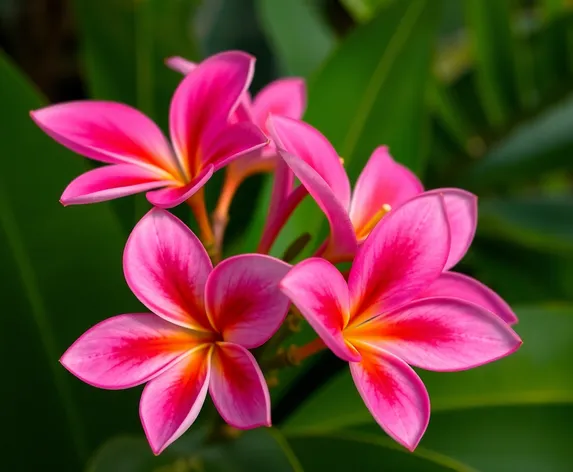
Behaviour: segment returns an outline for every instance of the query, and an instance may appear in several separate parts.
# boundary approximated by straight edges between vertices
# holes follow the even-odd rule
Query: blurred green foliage
[[[2,423],[7,431],[1,469],[109,472],[362,470],[478,471],[570,471],[573,457],[568,441],[573,409],[573,387],[570,364],[573,353],[573,135],[573,4],[566,0],[219,0],[75,0],[70,5],[80,49],[74,57],[86,97],[127,102],[150,114],[165,130],[170,97],[180,77],[162,65],[165,57],[179,55],[195,60],[222,49],[244,48],[258,56],[254,90],[281,74],[305,76],[310,91],[306,119],[332,140],[354,181],[375,146],[388,143],[394,157],[417,172],[428,188],[462,186],[480,196],[480,222],[475,244],[458,269],[481,279],[517,307],[518,331],[525,343],[512,357],[469,372],[443,374],[421,373],[432,398],[433,414],[427,434],[415,454],[407,453],[389,440],[370,418],[348,376],[328,354],[283,374],[274,392],[276,429],[254,431],[227,445],[199,447],[200,425],[156,459],[142,437],[137,415],[138,389],[112,393],[88,387],[67,373],[56,360],[86,328],[113,314],[140,310],[122,278],[121,253],[128,232],[147,205],[142,198],[64,209],[57,201],[66,184],[91,164],[49,140],[29,119],[28,112],[47,102],[22,71],[17,47],[0,56],[0,139],[3,164],[0,179],[1,350],[4,369]],[[245,183],[232,206],[228,253],[255,249],[270,197],[270,178],[257,176]],[[303,232],[325,235],[328,227],[313,201],[304,201],[282,233],[273,251],[279,254]],[[0,3],[4,22],[32,2],[22,2],[11,9]],[[211,201],[217,194],[217,178],[210,186]],[[307,327],[296,337],[306,339],[313,335]],[[34,78],[34,67],[25,68]]]

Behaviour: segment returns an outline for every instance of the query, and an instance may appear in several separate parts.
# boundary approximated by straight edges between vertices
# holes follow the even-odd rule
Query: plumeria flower
[[[329,262],[320,258],[307,259],[293,268],[281,282],[282,290],[298,308],[319,336],[321,341],[340,358],[348,362],[355,385],[373,417],[390,436],[410,450],[414,450],[427,427],[430,411],[428,394],[421,380],[409,365],[435,371],[457,371],[473,368],[511,354],[521,345],[521,340],[507,324],[490,312],[470,302],[448,297],[419,298],[420,294],[440,277],[450,254],[450,230],[443,198],[440,194],[423,194],[408,201],[385,217],[373,230],[356,254],[347,283],[339,271]]]
[[[424,191],[422,183],[409,169],[393,160],[385,146],[376,149],[361,173],[352,193],[349,180],[338,155],[327,139],[317,130],[304,122],[273,116],[270,120],[270,128],[284,161],[315,200],[327,217],[331,228],[331,235],[320,256],[335,262],[352,259],[358,248],[382,219],[408,201]],[[463,258],[470,246],[475,234],[477,223],[477,197],[461,189],[449,188],[429,191],[427,194],[441,195],[444,201],[451,238],[448,255],[444,268],[444,274],[426,291],[425,296],[442,296],[455,297],[476,303],[496,314],[509,323],[516,323],[517,317],[504,300],[482,283],[470,277],[448,271]],[[285,172],[283,180],[291,178]]]
[[[252,99],[249,93],[245,92],[235,112],[231,117],[231,122],[251,122],[258,126],[268,137],[269,134],[266,125],[267,120],[270,114],[289,117],[295,119],[302,119],[306,106],[306,88],[304,79],[296,77],[289,77],[273,81],[266,86]],[[239,185],[249,176],[255,173],[273,171],[276,165],[277,157],[275,144],[271,142],[265,147],[234,161],[227,166],[225,180],[215,214],[218,219],[226,220],[232,199]],[[197,64],[180,57],[171,57],[166,62],[169,67],[183,74],[188,74],[198,68]]]
[[[63,145],[84,156],[110,165],[88,171],[71,182],[62,195],[61,202],[65,205],[98,202],[147,191],[147,198],[153,205],[166,208],[175,206],[187,200],[202,188],[214,172],[240,157],[265,146],[268,140],[254,124],[249,122],[229,123],[229,116],[233,114],[252,79],[255,59],[246,53],[230,51],[218,54],[207,59],[181,82],[172,99],[169,119],[171,146],[157,126],[147,117],[138,111],[124,104],[104,101],[78,101],[53,105],[30,113],[32,118],[50,136]]]
[[[158,454],[185,432],[196,419],[209,391],[217,409],[225,421],[236,428],[245,429],[270,425],[270,403],[268,389],[260,369],[249,350],[266,342],[285,319],[289,301],[278,289],[279,280],[288,272],[289,265],[271,257],[257,254],[236,256],[225,260],[214,269],[205,250],[195,235],[179,220],[165,210],[153,209],[137,224],[129,238],[124,253],[124,270],[127,283],[135,295],[152,313],[123,314],[101,322],[82,335],[63,355],[61,362],[69,371],[88,384],[104,389],[124,389],[148,382],[141,396],[140,415],[144,430],[154,454]]]

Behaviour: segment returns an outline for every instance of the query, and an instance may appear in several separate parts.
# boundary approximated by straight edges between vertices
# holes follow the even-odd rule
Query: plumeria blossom
[[[336,151],[325,137],[317,130],[304,122],[272,116],[269,125],[274,139],[285,162],[326,215],[331,228],[331,235],[320,256],[335,262],[352,259],[358,248],[382,219],[408,201],[424,191],[422,183],[409,169],[393,160],[385,146],[381,146],[374,151],[360,175],[352,192],[347,174]],[[474,278],[448,271],[461,260],[471,245],[477,227],[477,198],[469,192],[454,188],[431,190],[426,194],[442,195],[446,211],[451,240],[443,275],[426,291],[425,296],[442,296],[455,297],[476,303],[496,314],[509,323],[515,323],[517,318],[509,306],[496,293]],[[292,177],[284,170],[282,180],[292,182]],[[293,193],[299,192],[298,187]]]
[[[255,348],[266,342],[283,322],[290,301],[279,291],[278,284],[290,268],[288,264],[268,256],[256,254],[236,256],[225,260],[214,268],[205,250],[195,235],[179,220],[165,210],[153,209],[138,223],[129,238],[124,253],[124,269],[127,282],[134,294],[152,313],[123,314],[101,322],[82,335],[63,355],[61,362],[68,370],[88,384],[105,389],[123,389],[146,383],[140,401],[140,417],[148,440],[154,453],[158,454],[185,432],[196,419],[209,391],[217,409],[225,421],[236,428],[244,429],[270,425],[270,403],[268,389],[261,371],[249,349]]]
[[[246,53],[230,51],[214,55],[202,62],[193,72],[185,77],[175,92],[171,103],[169,119],[171,146],[157,126],[142,113],[124,104],[105,101],[78,101],[53,105],[30,113],[32,118],[49,135],[61,144],[86,157],[109,165],[90,170],[72,181],[62,194],[61,201],[64,205],[98,202],[147,191],[147,199],[155,206],[167,208],[175,206],[187,200],[201,189],[214,172],[240,157],[265,146],[268,140],[252,122],[229,123],[229,118],[237,108],[252,79],[255,59]]]
[[[411,199],[394,210],[377,224],[357,251],[347,283],[339,271],[329,262],[320,258],[307,259],[294,267],[281,282],[282,290],[298,308],[328,348],[341,359],[348,361],[355,385],[373,417],[390,436],[410,450],[414,450],[427,427],[430,411],[428,394],[421,380],[410,366],[437,371],[455,371],[473,368],[511,354],[521,345],[521,340],[507,324],[487,310],[471,302],[444,296],[420,298],[425,289],[439,279],[447,263],[451,249],[450,230],[443,194],[425,193]]]
[[[306,86],[303,78],[289,77],[276,80],[263,87],[253,99],[246,90],[235,112],[231,117],[231,122],[251,122],[256,125],[269,137],[269,132],[266,125],[268,119],[271,114],[299,120],[303,117],[306,107]],[[237,189],[244,179],[255,173],[272,171],[276,168],[277,156],[276,149],[272,140],[267,146],[232,162],[227,167],[225,180],[218,205],[214,215],[221,220],[226,219],[232,199]],[[169,67],[183,74],[189,74],[197,68],[197,64],[180,57],[171,57],[166,62]]]

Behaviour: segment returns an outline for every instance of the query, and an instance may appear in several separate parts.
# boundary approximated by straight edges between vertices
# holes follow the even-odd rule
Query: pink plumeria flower
[[[342,359],[349,362],[352,376],[359,393],[374,418],[389,435],[410,450],[414,450],[427,427],[430,411],[428,394],[421,380],[409,365],[435,371],[456,371],[473,368],[511,354],[521,345],[521,340],[507,324],[491,313],[475,304],[455,298],[439,297],[419,299],[419,295],[439,278],[445,266],[450,250],[450,231],[442,195],[423,193],[394,210],[377,225],[356,254],[347,283],[339,271],[328,261],[313,257],[295,266],[281,282],[282,290],[298,308],[326,346]]]
[[[240,103],[235,112],[231,117],[231,122],[253,122],[268,136],[268,131],[266,127],[266,122],[270,114],[288,117],[301,120],[306,108],[306,87],[304,79],[297,77],[289,77],[276,80],[263,87],[252,100],[247,90],[243,95]],[[252,173],[270,171],[274,169],[275,164],[276,150],[271,141],[261,152],[249,155],[235,161],[228,166],[228,172],[241,180]],[[186,75],[193,71],[197,68],[197,64],[180,57],[171,57],[166,60],[167,65],[174,70]]]
[[[243,95],[239,105],[231,118],[231,122],[251,122],[257,125],[268,137],[267,120],[271,114],[296,119],[302,119],[306,108],[306,87],[304,79],[296,77],[277,79],[261,89],[253,100],[247,90]],[[215,217],[222,222],[226,220],[232,200],[240,184],[249,176],[256,173],[273,171],[277,164],[277,154],[275,145],[272,141],[261,150],[253,152],[234,161],[227,166],[226,177],[215,213]],[[197,69],[197,64],[180,57],[172,57],[166,60],[166,64],[174,70],[186,75]],[[276,203],[272,203],[270,208],[274,209]]]
[[[352,259],[357,249],[384,217],[424,191],[422,183],[409,169],[393,160],[385,146],[376,149],[361,173],[352,193],[348,177],[337,153],[327,139],[317,130],[304,122],[273,116],[270,121],[271,131],[285,162],[318,204],[327,217],[331,228],[331,236],[321,255],[334,262]],[[516,323],[517,317],[505,301],[485,285],[471,277],[448,271],[463,258],[470,246],[475,234],[477,223],[477,197],[462,189],[449,188],[433,190],[425,193],[443,196],[451,238],[447,260],[444,266],[444,273],[423,295],[456,297],[475,303],[493,312],[509,323]],[[286,172],[283,180],[291,179]]]
[[[65,190],[61,198],[63,205],[98,202],[147,191],[147,198],[154,205],[166,208],[175,206],[188,199],[204,186],[214,172],[238,158],[265,146],[268,140],[254,124],[247,122],[230,124],[228,118],[236,109],[253,76],[255,58],[242,52],[223,52],[207,59],[181,82],[172,99],[169,119],[172,148],[158,127],[147,116],[124,104],[102,101],[80,101],[58,104],[32,112],[31,116],[44,131],[59,143],[84,156],[110,165],[91,170],[75,179]]]
[[[270,425],[270,403],[268,389],[260,369],[248,349],[256,348],[268,340],[284,320],[290,302],[278,289],[279,280],[289,271],[290,265],[271,257],[257,254],[236,256],[223,261],[214,269],[205,250],[195,235],[179,220],[165,210],[153,209],[137,224],[126,245],[124,256],[124,270],[128,285],[140,301],[153,313],[123,314],[101,322],[82,335],[63,355],[61,362],[69,371],[88,384],[104,389],[124,389],[148,382],[141,395],[140,416],[145,432],[154,454],[158,454],[185,432],[196,419],[209,391],[217,409],[225,421],[236,428],[245,429]]]

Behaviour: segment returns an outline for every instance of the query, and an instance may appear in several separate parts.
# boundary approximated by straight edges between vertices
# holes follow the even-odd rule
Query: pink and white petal
[[[204,156],[201,152],[202,143],[207,133],[207,142],[212,142],[214,136],[220,135],[228,125],[228,120],[237,107],[240,99],[250,84],[254,71],[254,58],[246,53],[234,51],[216,54],[201,62],[192,73],[186,75],[176,90],[171,103],[170,114],[170,132],[172,141],[181,166],[187,176],[193,175],[202,169]]]
[[[56,141],[77,153],[95,160],[111,164],[127,163],[160,168],[177,176],[177,167],[169,145],[159,128],[146,116],[137,110],[121,103],[102,101],[86,101],[69,102],[53,105],[31,112],[31,116],[38,126]]]
[[[428,425],[430,413],[430,403],[427,391],[423,383],[416,373],[401,359],[381,350],[370,349],[362,353],[362,361],[358,363],[350,363],[351,373],[356,386],[364,402],[378,424],[396,441],[411,451],[416,448]]]
[[[146,197],[151,204],[157,207],[166,209],[175,207],[189,199],[193,195],[203,187],[212,176],[214,172],[214,168],[212,165],[208,165],[200,171],[198,175],[190,182],[184,186],[173,187],[147,192]]]
[[[222,335],[224,341],[235,343],[250,349],[258,347],[267,341],[278,329],[284,320],[290,303],[288,299],[279,289],[279,283],[292,267],[288,264],[270,256],[258,254],[244,254],[228,258],[218,264],[208,277],[205,288],[205,300],[207,312],[215,329]]]
[[[517,323],[518,319],[509,305],[496,293],[488,287],[475,279],[463,274],[452,272],[445,272],[425,291],[418,298],[440,297],[457,298],[474,303],[490,311],[498,316],[507,323],[511,325]]]
[[[204,305],[204,290],[207,278],[212,269],[212,264],[203,246],[193,232],[176,217],[164,210],[153,209],[140,220],[131,233],[126,244],[123,260],[124,272],[128,285],[140,301],[152,311],[166,320],[181,326],[201,331],[213,331],[206,315]]]
[[[441,195],[424,193],[410,200],[384,218],[373,230],[357,252],[348,279],[353,317],[351,324],[357,324],[382,312],[386,312],[413,299],[438,278],[442,271],[449,252],[450,243],[449,228]]]
[[[448,270],[454,266],[463,258],[470,246],[475,234],[477,225],[477,197],[473,194],[464,190],[453,188],[434,189],[427,193],[442,194],[444,199],[448,219],[450,227],[451,241],[451,247],[449,256],[444,269]]]
[[[240,122],[235,124],[229,125],[221,128],[221,132],[213,135],[206,134],[202,142],[203,165],[207,165],[212,164],[216,171],[235,160],[250,153],[260,150],[268,144],[268,140],[258,127],[251,123],[245,122]],[[212,140],[207,139],[212,136]]]
[[[346,210],[332,190],[319,174],[309,165],[303,160],[283,150],[279,150],[279,154],[288,165],[295,175],[317,203],[326,216],[330,224],[331,234],[329,250],[329,259],[338,260],[351,259],[356,251],[357,243],[355,232]]]
[[[166,59],[165,64],[171,69],[184,75],[186,75],[197,68],[197,64],[193,62],[179,56],[174,56]]]
[[[268,121],[267,127],[277,146],[302,160],[320,176],[347,213],[350,203],[350,183],[345,170],[336,151],[325,137],[317,130],[311,126],[301,121],[283,116],[271,116]]]
[[[373,344],[399,357],[410,364],[424,369],[444,372],[470,369],[496,360],[511,354],[519,348],[522,342],[515,332],[501,319],[482,307],[459,299],[449,298],[429,298],[415,301],[363,324],[352,334],[364,342]]]
[[[152,379],[179,360],[198,344],[198,338],[189,330],[183,329],[152,314],[126,314],[110,318],[99,323],[86,332],[65,352],[60,361],[65,368],[81,380],[95,387],[107,389],[124,389],[139,385]]]
[[[337,356],[346,361],[359,361],[361,357],[354,347],[345,341],[343,331],[347,324],[349,317],[349,305],[348,288],[342,274],[329,262],[320,258],[310,258],[293,267],[280,284],[281,289],[299,310],[318,335],[333,352]]]
[[[265,379],[253,355],[243,347],[233,343],[221,342],[216,345],[213,352],[211,368],[211,374],[209,390],[213,401],[219,413],[226,423],[238,429],[250,429],[262,426],[271,426],[270,396]]]
[[[255,97],[252,108],[253,120],[266,134],[269,134],[266,128],[266,122],[270,114],[280,116],[284,116],[299,120],[303,117],[306,107],[306,85],[304,79],[296,77],[277,79],[270,83],[262,89]]]
[[[210,365],[211,349],[210,345],[202,345],[191,351],[188,355],[147,384],[142,393],[140,404],[140,416],[144,431],[152,450],[154,454],[158,455],[184,433],[193,423],[197,417],[204,403],[208,391],[210,376]]]
[[[72,181],[66,188],[59,201],[64,205],[83,204],[100,202],[131,195],[172,184],[173,182],[168,175],[161,175],[161,171],[155,172],[150,169],[129,164],[113,164],[94,169],[84,173]]]
[[[423,185],[413,172],[406,167],[396,162],[391,156],[386,146],[381,146],[374,151],[359,177],[355,186],[350,207],[350,217],[358,235],[364,233],[365,238],[369,232],[366,228],[372,229],[385,212],[382,205],[388,205],[391,209],[395,209],[408,200],[423,192]]]

